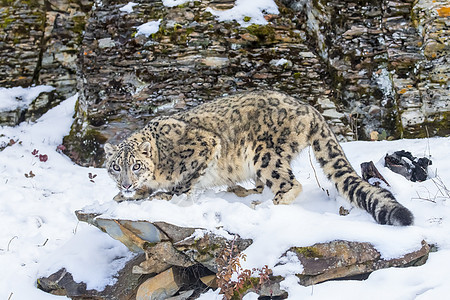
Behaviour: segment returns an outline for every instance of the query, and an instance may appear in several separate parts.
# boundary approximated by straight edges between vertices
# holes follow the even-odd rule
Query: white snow
[[[138,5],[138,3],[130,2],[128,3],[124,6],[118,9],[120,10],[120,11],[128,13],[132,13],[133,9],[134,6]]]
[[[282,66],[289,63],[290,62],[286,59],[284,58],[280,58],[282,59],[274,60],[270,61],[271,64],[275,66]]]
[[[268,14],[278,14],[279,12],[278,8],[274,0],[236,0],[235,5],[233,8],[226,10],[219,10],[209,7],[205,10],[213,14],[219,21],[231,21],[235,20],[242,26],[246,27],[252,24],[259,24],[264,25],[268,23],[264,16]]]
[[[360,163],[373,160],[399,201],[411,210],[415,216],[415,225],[408,227],[385,226],[377,224],[367,212],[352,207],[340,196],[322,173],[318,164],[313,162],[321,187],[329,191],[330,197],[318,186],[309,159],[309,150],[304,151],[293,164],[295,174],[305,189],[291,206],[276,206],[271,203],[272,193],[267,189],[260,195],[252,195],[242,199],[219,188],[199,191],[191,198],[180,196],[168,202],[160,200],[117,203],[111,200],[118,191],[104,169],[78,167],[56,149],[64,135],[69,133],[76,95],[54,108],[34,123],[23,123],[15,127],[0,127],[0,146],[7,147],[0,154],[0,225],[2,229],[0,233],[0,299],[25,299],[62,299],[36,289],[36,279],[65,267],[77,281],[85,281],[89,288],[101,288],[114,282],[114,275],[133,254],[121,244],[94,227],[77,221],[73,211],[84,208],[102,212],[104,217],[117,217],[138,220],[164,221],[178,225],[207,229],[225,235],[227,231],[240,234],[243,238],[252,238],[254,242],[245,252],[247,260],[241,264],[246,268],[269,266],[276,274],[287,276],[282,285],[294,299],[444,299],[450,291],[450,200],[436,183],[440,180],[449,188],[450,183],[449,137],[443,138],[373,142],[355,142],[342,144],[349,159],[358,171]],[[304,246],[337,239],[371,242],[385,258],[399,257],[406,252],[419,249],[422,239],[438,247],[438,252],[430,254],[429,260],[424,266],[401,269],[393,268],[373,272],[366,281],[332,281],[310,287],[300,286],[294,274],[302,270],[302,266],[293,255],[280,258],[291,246]],[[430,169],[439,176],[423,182],[413,183],[383,167],[382,160],[385,154],[402,149],[408,150],[416,156],[430,156],[433,163]],[[221,299],[217,291],[207,291],[200,299]],[[340,205],[351,210],[349,215],[341,217],[338,213]],[[31,153],[35,150],[49,157],[45,163]],[[253,209],[251,203],[256,200],[263,202]],[[97,175],[91,183],[88,173]],[[11,139],[17,142],[10,146],[6,146]],[[249,295],[247,299],[253,299],[256,295]],[[201,229],[195,233],[201,235]]]
[[[41,85],[43,86],[38,86],[25,88],[21,87],[5,88],[0,88],[0,112],[7,111],[12,111],[18,109],[27,108],[30,103],[38,97],[41,93],[45,92],[49,92],[55,89],[50,86]]]
[[[162,1],[164,6],[169,7],[173,7],[184,4],[185,3],[193,1],[194,0],[164,0]]]
[[[154,33],[158,32],[160,24],[162,20],[161,19],[157,21],[151,21],[143,24],[137,27],[137,31],[136,36],[143,35],[144,35],[147,37]]]

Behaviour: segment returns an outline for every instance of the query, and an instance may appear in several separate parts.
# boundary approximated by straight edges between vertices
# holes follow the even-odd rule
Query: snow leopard
[[[155,117],[144,128],[133,133],[118,145],[105,144],[106,166],[108,173],[116,182],[121,192],[113,199],[117,201],[144,199],[171,199],[173,195],[189,194],[192,190],[220,186],[227,186],[229,191],[241,197],[261,193],[266,186],[274,193],[273,201],[275,205],[292,203],[302,191],[302,186],[295,177],[291,167],[291,161],[306,147],[311,146],[317,160],[326,175],[334,184],[338,192],[354,206],[364,209],[380,224],[401,225],[411,225],[414,217],[409,210],[398,202],[390,191],[370,184],[362,179],[351,166],[336,137],[321,114],[313,107],[283,93],[272,91],[254,91],[229,96],[225,96],[172,115]],[[238,184],[247,181],[254,181],[254,188],[247,189]]]

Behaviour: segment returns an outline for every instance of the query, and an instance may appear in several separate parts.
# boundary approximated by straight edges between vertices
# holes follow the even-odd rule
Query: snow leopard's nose
[[[126,184],[122,184],[122,187],[126,190],[130,189],[132,185],[127,183]]]

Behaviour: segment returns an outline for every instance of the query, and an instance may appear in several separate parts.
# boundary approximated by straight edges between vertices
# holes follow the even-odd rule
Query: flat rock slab
[[[289,251],[294,252],[304,267],[303,273],[297,275],[302,285],[308,286],[329,280],[355,278],[360,278],[376,270],[391,267],[406,267],[423,265],[427,260],[430,250],[430,246],[424,241],[422,241],[422,246],[419,250],[406,254],[401,257],[392,259],[383,259],[380,254],[371,244],[362,242],[353,242],[339,240],[326,243],[320,243],[307,247],[293,247]]]

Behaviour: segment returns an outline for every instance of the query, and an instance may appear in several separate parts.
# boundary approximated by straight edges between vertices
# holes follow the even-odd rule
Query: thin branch
[[[428,128],[425,124],[426,135],[427,137],[427,143],[428,157],[431,157],[431,152],[430,141],[429,143],[430,138]]]
[[[431,179],[433,182],[438,189],[438,190],[441,194],[443,197],[448,198],[450,199],[450,191],[446,186],[440,177],[436,175],[436,177]]]
[[[308,150],[308,155],[310,164],[313,170],[316,181],[319,187],[324,191],[326,190],[320,185],[317,175],[317,174],[312,161],[310,153],[311,151],[311,147],[309,147]]]
[[[49,240],[48,237],[42,245],[38,245],[38,247],[44,247],[46,245]]]
[[[430,196],[430,194],[428,190],[429,196],[428,198],[425,198],[419,195],[419,194],[416,190],[416,193],[418,197],[414,197],[410,199],[414,200],[418,200],[427,201],[434,203],[436,203],[435,199],[432,199]]]
[[[7,251],[11,250],[10,249],[10,245],[13,240],[17,238],[18,240],[18,236],[13,236],[8,243],[7,247]]]

